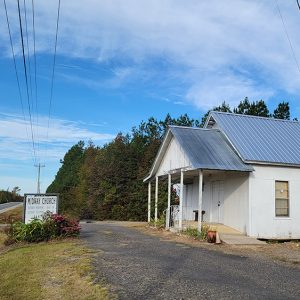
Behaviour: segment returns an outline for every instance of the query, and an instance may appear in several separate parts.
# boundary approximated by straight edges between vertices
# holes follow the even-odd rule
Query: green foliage
[[[279,103],[277,108],[274,110],[273,117],[277,119],[281,119],[290,120],[290,109],[289,104],[290,103],[282,101],[284,102]]]
[[[9,233],[9,237],[17,242],[23,241],[30,242],[39,242],[43,240],[46,240],[44,226],[43,227],[43,222],[40,220],[33,220],[33,221],[27,224],[21,223],[23,222],[18,222],[11,224],[11,229]]]
[[[48,241],[48,240],[60,237],[65,237],[78,236],[80,229],[79,225],[77,221],[71,220],[61,215],[46,213],[42,220],[38,219],[33,219],[30,223],[26,224],[22,222],[18,221],[13,223],[6,229],[6,233],[8,237],[6,244],[10,244],[14,242],[27,242],[31,243],[35,242]]]
[[[150,169],[168,125],[196,126],[198,122],[185,114],[177,118],[172,118],[169,114],[162,122],[150,117],[147,122],[143,121],[139,126],[132,129],[131,134],[124,135],[120,132],[113,141],[101,147],[95,147],[91,142],[86,148],[81,141],[69,150],[65,156],[61,167],[52,183],[46,191],[60,193],[60,209],[64,212],[81,218],[102,220],[107,219],[141,221],[147,218],[147,186],[142,182]],[[166,184],[161,184],[159,188],[158,214],[160,217],[166,208],[167,198],[167,189]]]
[[[152,218],[150,222],[150,226],[151,226],[155,227],[154,226],[159,229],[161,229],[165,228],[166,224],[166,219],[165,214],[161,214],[161,215],[157,220],[157,222],[154,222],[156,221]]]
[[[1,203],[12,202],[21,202],[23,201],[23,197],[19,195],[20,189],[20,188],[16,186],[11,191],[7,190],[0,190],[0,205]]]
[[[241,101],[237,107],[233,111],[234,113],[247,115],[251,115],[265,117],[270,117],[269,111],[265,102],[262,100],[254,102],[250,102],[247,96],[243,101]]]
[[[60,208],[62,212],[66,212],[76,210],[76,207],[74,207],[74,198],[76,198],[77,192],[76,188],[80,180],[79,175],[80,170],[83,162],[84,154],[84,142],[80,141],[75,145],[65,154],[64,158],[61,162],[62,166],[61,167],[56,175],[55,179],[47,189],[46,193],[60,193]]]
[[[199,232],[197,228],[193,228],[189,227],[185,229],[182,233],[192,237],[196,239],[202,240],[206,240],[208,231],[210,230],[210,227],[207,225],[202,225],[201,229],[201,233]]]

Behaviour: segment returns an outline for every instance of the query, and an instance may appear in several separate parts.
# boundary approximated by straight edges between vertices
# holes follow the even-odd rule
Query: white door
[[[213,182],[212,183],[212,190],[211,213],[212,211],[211,218],[211,222],[222,223],[223,223],[223,216],[224,196],[224,182],[222,181],[215,181]]]

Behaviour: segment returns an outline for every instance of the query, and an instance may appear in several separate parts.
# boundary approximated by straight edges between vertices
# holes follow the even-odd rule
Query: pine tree
[[[249,113],[250,107],[251,105],[248,99],[248,97],[245,97],[245,99],[239,103],[238,107],[236,108],[234,108],[233,112],[237,114],[243,114],[248,115]]]
[[[248,112],[248,115],[251,115],[265,117],[270,117],[269,111],[266,104],[263,100],[259,100],[261,101],[252,102],[250,106],[250,108]]]
[[[71,212],[75,212],[78,207],[77,198],[77,193],[76,189],[79,182],[79,172],[83,162],[84,148],[84,142],[80,141],[75,145],[71,147],[69,151],[65,154],[64,158],[61,162],[62,165],[56,175],[54,180],[51,184],[47,189],[46,193],[60,193],[60,201],[59,208],[62,212],[67,211]]]
[[[290,120],[290,111],[289,102],[284,102],[279,103],[277,108],[275,109],[273,113],[273,117],[277,119],[281,119]]]
[[[268,108],[265,102],[262,100],[250,103],[248,97],[244,97],[246,98],[238,104],[237,108],[234,108],[233,112],[237,114],[252,115],[257,116],[268,117],[270,116]]]

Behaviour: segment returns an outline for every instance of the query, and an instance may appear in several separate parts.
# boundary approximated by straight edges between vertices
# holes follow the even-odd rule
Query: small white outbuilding
[[[179,230],[183,229],[186,221],[197,219],[199,230],[202,222],[224,224],[252,237],[270,239],[300,239],[300,122],[219,112],[211,112],[208,117],[204,128],[195,128],[175,126],[170,126],[164,138],[148,177],[143,181],[148,182],[148,222],[151,218],[151,192],[152,182],[155,182],[155,220],[157,220],[158,186],[161,179],[168,179],[168,203],[166,227],[177,226]],[[179,205],[171,205],[171,188],[174,183],[178,184],[180,197]]]

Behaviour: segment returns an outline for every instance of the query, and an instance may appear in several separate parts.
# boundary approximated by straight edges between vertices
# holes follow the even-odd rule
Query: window
[[[276,217],[288,217],[289,215],[289,186],[287,181],[275,181],[275,211]]]

